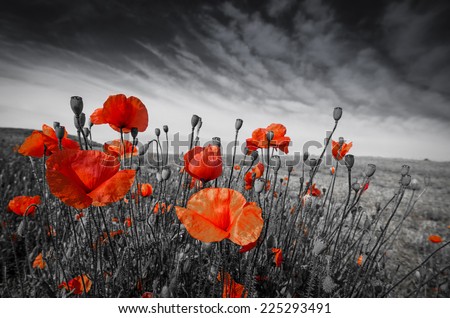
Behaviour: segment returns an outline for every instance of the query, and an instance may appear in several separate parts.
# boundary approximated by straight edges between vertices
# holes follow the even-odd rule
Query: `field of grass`
[[[0,241],[0,293],[2,297],[73,297],[77,293],[60,287],[60,283],[85,273],[93,284],[90,291],[83,285],[82,297],[139,297],[145,294],[154,297],[218,297],[223,296],[278,297],[450,297],[450,248],[444,248],[392,290],[389,289],[447,241],[450,233],[450,174],[449,163],[426,161],[365,157],[356,157],[352,173],[362,185],[367,164],[375,164],[377,169],[361,199],[340,224],[342,209],[348,194],[347,169],[343,165],[337,170],[333,198],[327,202],[332,177],[328,167],[321,168],[313,181],[322,192],[320,197],[298,199],[306,185],[301,185],[302,165],[296,166],[290,175],[287,189],[288,169],[281,166],[275,188],[258,195],[254,190],[244,190],[243,180],[233,180],[231,187],[243,193],[248,202],[255,201],[262,208],[265,225],[257,246],[249,252],[239,253],[241,247],[227,240],[217,243],[204,243],[191,237],[177,216],[174,206],[185,206],[187,199],[201,188],[184,189],[185,180],[176,167],[169,167],[172,175],[165,181],[159,181],[155,169],[140,168],[137,178],[140,182],[153,184],[153,195],[141,198],[134,187],[124,200],[101,209],[90,207],[82,211],[84,216],[78,220],[79,211],[65,205],[51,194],[46,187],[42,159],[31,159],[18,154],[14,150],[32,131],[23,129],[0,128],[0,157],[1,232]],[[33,217],[24,218],[7,211],[8,201],[19,195],[41,195],[44,202]],[[413,191],[408,187],[399,187],[401,169],[404,164],[411,166],[409,174],[418,181],[420,189]],[[203,187],[226,187],[229,168],[225,168],[217,184],[210,182]],[[44,269],[35,268],[32,263],[42,251],[46,265]],[[428,239],[431,234],[442,236],[444,243],[433,244]],[[393,204],[385,206],[393,197],[394,204],[400,195],[404,197],[393,214]],[[274,248],[282,249],[283,260],[277,265]],[[155,204],[170,206],[167,213],[161,213]],[[341,241],[336,239],[336,232],[342,231]],[[377,247],[378,238],[388,241]],[[115,231],[122,231],[115,237],[109,237]],[[308,166],[304,178],[308,180]],[[390,229],[383,228],[387,221]]]

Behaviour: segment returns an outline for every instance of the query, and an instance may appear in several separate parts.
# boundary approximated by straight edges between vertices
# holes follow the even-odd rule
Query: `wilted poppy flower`
[[[98,108],[91,114],[90,119],[92,123],[97,125],[104,124],[109,124],[111,128],[119,132],[129,133],[132,128],[137,128],[139,132],[145,131],[148,125],[148,113],[144,104],[137,98],[133,96],[127,97],[123,94],[109,96],[108,98],[104,103],[102,108]]]
[[[151,185],[152,184],[146,183],[142,184],[139,184],[138,186],[138,190],[141,196],[146,197],[152,195],[153,189]]]
[[[21,154],[25,156],[38,157],[38,158],[43,157],[44,153],[44,144],[46,149],[45,155],[49,156],[53,153],[59,150],[59,142],[55,132],[53,128],[49,126],[44,124],[42,127],[42,131],[33,131],[31,135],[27,137],[17,151]],[[63,149],[79,149],[79,144],[72,140],[67,138],[67,131],[65,131],[64,136],[61,141]]]
[[[222,173],[222,157],[220,151],[220,147],[217,145],[209,145],[205,147],[197,146],[193,148],[184,155],[184,163],[185,171],[189,173],[193,177],[202,181],[203,182],[207,182],[215,179],[219,177]]]
[[[244,246],[257,240],[263,227],[263,221],[260,208],[254,202],[248,203],[242,194],[235,190],[224,188],[208,188],[195,193],[188,201],[186,208],[176,206],[176,212],[179,219],[185,226],[190,235],[203,242],[216,242],[228,239],[239,245]]]
[[[313,183],[312,187],[309,187],[307,193],[309,195],[311,195],[315,197],[320,197],[322,193],[321,193],[320,189],[317,188],[315,183]],[[308,187],[308,184],[307,185]]]
[[[135,179],[136,170],[125,170],[119,171],[119,165],[115,158],[100,151],[92,150],[81,151],[71,150],[65,150],[53,154],[47,161],[47,171],[46,176],[48,184],[52,193],[66,204],[79,209],[87,208],[91,205],[98,206],[104,206],[122,199],[130,189]]]
[[[111,155],[118,158],[122,158],[125,155],[126,158],[130,158],[133,154],[133,156],[137,156],[139,152],[138,151],[137,147],[134,147],[132,143],[125,139],[123,145],[121,141],[117,139],[106,143],[103,146],[103,151],[107,154]]]
[[[272,252],[274,253],[274,262],[276,267],[280,267],[282,263],[283,259],[282,254],[282,249],[278,248],[272,248]]]
[[[34,205],[38,205],[42,202],[40,196],[16,196],[11,200],[9,201],[8,208],[9,210],[18,215],[21,216],[29,215],[34,215],[36,209]]]
[[[234,281],[229,273],[225,272],[224,275],[225,278],[223,283],[223,287],[222,298],[247,298],[249,292],[245,291],[245,286]],[[219,271],[217,279],[221,282],[221,274]]]
[[[89,292],[92,286],[92,282],[87,275],[83,274],[84,275],[78,276],[69,281],[68,283],[66,282],[61,283],[58,287],[60,289],[64,288],[68,291],[73,291],[73,294],[78,295],[80,295],[84,293],[84,291]],[[84,281],[84,286],[83,284]]]
[[[430,235],[428,239],[429,239],[430,242],[435,243],[441,243],[443,241],[441,236],[437,235]]]
[[[255,175],[255,179],[261,178],[264,172],[264,166],[260,161],[258,164],[253,167],[251,171],[247,172],[244,177],[245,187],[246,191],[247,190],[253,189],[252,188],[254,180],[252,177],[254,173]]]
[[[255,241],[250,243],[246,245],[241,248],[240,247],[239,253],[244,253],[251,250],[255,247],[257,246],[257,244],[258,240]]]
[[[32,268],[37,268],[44,269],[46,267],[46,263],[43,259],[43,257],[42,253],[39,253],[34,260],[32,266]]]
[[[352,142],[348,143],[342,143],[342,146],[339,142],[332,140],[332,154],[335,159],[339,161],[342,160],[351,148],[352,146]]]
[[[270,146],[280,150],[286,154],[288,153],[288,147],[291,140],[290,138],[285,136],[286,132],[286,127],[281,124],[277,124],[273,123],[266,128],[258,128],[252,132],[252,137],[246,140],[247,144],[247,148],[251,151],[255,151],[259,148],[268,148],[268,142],[266,134],[271,130],[274,134],[273,138],[270,143]]]

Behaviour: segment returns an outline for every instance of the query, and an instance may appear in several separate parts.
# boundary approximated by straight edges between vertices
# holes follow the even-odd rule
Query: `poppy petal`
[[[97,125],[103,124],[107,124],[107,122],[104,117],[103,114],[103,108],[98,108],[94,110],[94,111],[90,116],[91,123]]]
[[[260,208],[254,204],[246,204],[241,212],[234,221],[232,225],[229,239],[235,243],[239,245],[244,246],[253,242],[257,241],[261,233],[263,226],[262,212]]]
[[[44,153],[44,141],[42,133],[38,131],[33,131],[31,135],[25,139],[25,140],[22,144],[18,149],[18,153],[19,153],[25,156],[37,157],[38,158],[42,157]]]
[[[99,186],[93,191],[88,194],[89,197],[92,198],[92,204],[95,206],[104,206],[114,202],[116,202],[123,198],[130,189],[134,182],[136,171],[134,170],[123,170],[118,172]]]
[[[284,137],[286,133],[286,128],[284,125],[275,123],[273,123],[267,127],[266,130],[268,131],[272,131],[274,134],[274,139],[277,139],[281,137]]]

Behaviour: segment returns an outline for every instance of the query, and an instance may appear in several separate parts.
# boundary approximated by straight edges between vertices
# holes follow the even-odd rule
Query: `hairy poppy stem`
[[[233,151],[232,164],[230,170],[230,176],[228,182],[228,188],[230,188],[233,174],[234,169],[235,159],[237,144],[238,134],[238,130],[236,130],[234,144]]]

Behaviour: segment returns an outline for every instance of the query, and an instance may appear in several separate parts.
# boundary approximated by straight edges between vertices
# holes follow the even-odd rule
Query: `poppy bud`
[[[200,117],[194,114],[191,119],[191,122],[192,128],[195,128],[199,122],[200,118]]]
[[[60,126],[60,123],[55,121],[54,123],[53,121],[53,127],[55,131],[56,129],[56,128]]]
[[[306,150],[303,155],[303,161],[306,162],[307,158],[308,160],[309,154]]]
[[[58,139],[60,140],[64,137],[65,131],[65,127],[63,126],[58,126],[57,128],[56,126],[55,132]]]
[[[273,131],[269,131],[266,133],[266,137],[269,142],[269,143],[273,140],[274,136],[274,132]]]
[[[275,248],[277,245],[277,240],[275,236],[271,234],[267,239],[267,248],[270,249]]]
[[[156,178],[158,182],[161,182],[162,180],[162,174],[159,172],[156,173]]]
[[[84,126],[86,121],[86,117],[84,113],[81,113],[79,116],[75,115],[74,117],[74,121],[75,127],[79,130],[81,130]]]
[[[361,187],[359,183],[357,182],[356,182],[352,184],[352,188],[355,192],[359,191]]]
[[[90,133],[90,129],[88,127],[84,127],[83,130],[86,137],[87,139],[89,137]]]
[[[137,136],[138,134],[138,129],[137,127],[133,127],[132,129],[131,127],[131,134],[134,140]]]
[[[339,137],[339,145],[342,146],[343,145],[345,141],[343,137]]]
[[[221,143],[221,141],[220,137],[213,137],[212,140],[212,144],[220,147]]]
[[[403,165],[401,171],[401,175],[404,176],[408,174],[410,170],[410,166],[408,165]]]
[[[199,117],[199,121],[197,125],[197,131],[201,129],[203,122],[202,123],[202,119],[203,118]]]
[[[417,179],[415,179],[415,178],[411,180],[410,186],[412,190],[418,190],[420,189],[420,185]]]
[[[342,115],[342,111],[343,112],[341,107],[335,107],[333,113],[333,117],[336,122],[339,121]]]
[[[83,101],[81,97],[77,96],[72,96],[70,101],[70,105],[75,115],[78,116],[82,113],[83,109]]]
[[[368,178],[372,177],[376,170],[376,165],[372,164],[368,164],[366,168],[365,174]]]
[[[256,161],[259,156],[259,153],[257,151],[253,151],[251,154],[252,160],[255,161]]]
[[[164,125],[163,127],[163,131],[166,133],[168,133],[169,129],[167,125]]]
[[[274,155],[272,158],[273,164],[273,168],[276,173],[280,168],[281,166],[281,160],[279,156],[278,155]]]
[[[288,166],[288,172],[289,174],[292,173],[293,169],[293,166]]]
[[[163,168],[162,171],[162,178],[163,180],[167,180],[169,179],[171,175],[171,172],[170,168]]]
[[[239,131],[243,124],[243,120],[241,119],[236,119],[235,126],[236,131]]]
[[[164,285],[162,288],[161,293],[161,297],[164,298],[168,298],[170,297],[170,293],[169,288],[167,285]]]
[[[347,154],[344,158],[345,164],[349,170],[353,167],[354,163],[354,156],[350,154]]]
[[[159,128],[155,128],[155,134],[158,138],[159,137],[161,132]]]
[[[258,178],[260,179],[256,179],[254,183],[254,188],[256,193],[261,193],[263,190],[265,186],[265,180],[262,178]]]
[[[404,186],[408,186],[411,182],[411,176],[409,175],[404,175],[401,180],[402,185]]]

